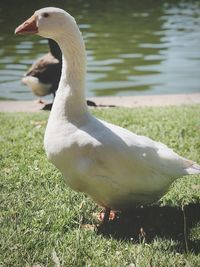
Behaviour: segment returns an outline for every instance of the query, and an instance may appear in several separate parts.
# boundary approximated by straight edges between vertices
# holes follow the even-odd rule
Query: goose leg
[[[37,101],[37,103],[42,104],[46,103],[45,102],[43,99],[39,98]]]
[[[110,216],[111,209],[110,208],[106,208],[105,211],[102,223],[102,225],[106,225],[108,223]]]
[[[106,232],[109,220],[110,213],[111,209],[109,208],[105,208],[105,209],[104,213],[101,213],[100,218],[101,218],[100,221],[101,219],[101,224],[97,227],[97,231],[101,233],[105,233]],[[104,216],[101,216],[102,215]]]

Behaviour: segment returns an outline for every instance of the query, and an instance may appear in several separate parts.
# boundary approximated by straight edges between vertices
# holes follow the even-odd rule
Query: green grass
[[[43,138],[48,112],[33,114],[18,114],[0,113],[1,134],[0,139],[0,164],[1,168],[0,179],[1,195],[0,199],[1,211],[0,219],[1,225],[0,236],[0,266],[57,266],[131,266],[143,267],[194,266],[199,266],[200,234],[199,212],[200,196],[200,176],[185,177],[178,180],[173,184],[168,194],[158,203],[151,207],[135,210],[135,215],[130,213],[130,219],[126,216],[110,223],[106,234],[88,230],[83,225],[97,223],[91,213],[101,210],[92,201],[83,194],[73,192],[64,184],[61,174],[47,161],[43,147]],[[200,106],[192,106],[188,107],[153,108],[125,109],[119,108],[93,110],[92,113],[98,117],[127,128],[136,133],[145,135],[165,143],[182,155],[200,163]],[[186,208],[189,252],[184,252],[183,218],[181,210],[182,205]],[[144,227],[146,234],[146,240],[140,234],[140,227]]]

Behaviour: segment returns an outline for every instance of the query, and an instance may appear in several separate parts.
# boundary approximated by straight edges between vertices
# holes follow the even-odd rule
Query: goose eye
[[[43,13],[43,17],[47,18],[48,16],[49,18],[49,13]]]

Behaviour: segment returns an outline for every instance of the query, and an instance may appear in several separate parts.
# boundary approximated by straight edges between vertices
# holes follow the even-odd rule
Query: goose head
[[[70,14],[63,10],[59,8],[51,7],[47,7],[35,11],[33,15],[15,29],[15,34],[19,35],[30,34],[36,34],[45,38],[52,39],[57,42],[61,50],[64,57],[68,64],[68,74],[72,74],[74,71],[78,76],[76,78],[80,80],[85,76],[86,56],[84,42],[81,33],[75,20]],[[65,66],[65,61],[63,61],[63,62]]]
[[[72,33],[78,32],[77,29],[78,28],[74,19],[70,14],[63,10],[58,8],[52,7],[48,7],[35,11],[35,12],[32,16],[16,28],[15,33],[16,34],[36,34],[46,38],[50,38],[56,40],[63,36],[63,29],[65,33],[65,35],[70,37]]]

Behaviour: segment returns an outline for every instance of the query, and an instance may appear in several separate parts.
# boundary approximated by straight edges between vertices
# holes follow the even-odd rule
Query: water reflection
[[[76,19],[81,29],[86,43],[88,63],[87,84],[87,95],[119,95],[175,93],[200,92],[200,1],[194,1],[173,0],[163,1],[144,0],[136,1],[97,1],[69,0],[58,4],[58,1],[37,1],[33,3],[22,0],[17,1],[10,9],[10,0],[1,0],[0,17],[0,97],[7,99],[33,99],[34,97],[27,87],[21,85],[20,79],[31,63],[40,56],[47,52],[47,41],[35,36],[14,36],[13,32],[15,27],[26,18],[32,14],[33,10],[49,5],[61,7],[69,11]]]

